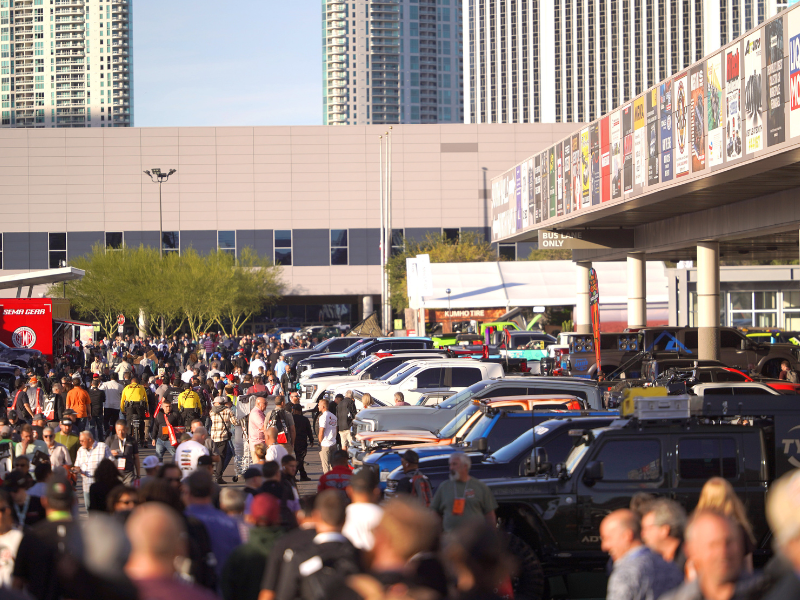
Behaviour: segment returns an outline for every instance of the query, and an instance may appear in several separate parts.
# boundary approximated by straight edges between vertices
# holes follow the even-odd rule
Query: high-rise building
[[[464,103],[465,121],[471,123],[588,122],[609,111],[763,22],[785,5],[769,0],[464,0]]]
[[[131,126],[133,122],[133,93],[131,17],[132,0],[0,0],[0,92],[2,127],[108,127]]]
[[[463,88],[461,0],[323,0],[323,108],[325,124],[463,123]]]

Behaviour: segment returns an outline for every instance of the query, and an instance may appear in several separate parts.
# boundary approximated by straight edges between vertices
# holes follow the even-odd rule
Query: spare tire
[[[545,583],[544,572],[539,558],[529,544],[514,534],[508,534],[509,551],[516,557],[518,562],[516,575],[512,579],[515,600],[541,600],[544,596]]]

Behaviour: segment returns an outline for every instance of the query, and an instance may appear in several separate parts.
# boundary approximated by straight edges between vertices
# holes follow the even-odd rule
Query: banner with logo
[[[549,186],[548,186],[550,201],[550,218],[554,217],[556,213],[556,189],[555,170],[556,172],[555,163],[555,155],[554,148],[550,148],[548,151],[549,171]]]
[[[600,121],[600,135],[601,141],[600,145],[601,149],[601,201],[605,202],[609,201],[610,197],[609,178],[610,180],[610,148],[609,119],[607,115]]]
[[[796,10],[790,12],[788,16],[789,58],[789,89],[790,133],[791,138],[800,135],[800,11]]]
[[[784,60],[784,49],[783,18],[779,17],[765,25],[765,40],[766,46],[768,103],[767,118],[767,146],[772,146],[785,141],[785,120],[784,101],[785,101],[783,64]]]
[[[621,111],[616,111],[610,114],[610,135],[611,157],[611,199],[617,199],[621,197],[622,185],[622,174],[623,160],[621,136]]]
[[[549,191],[549,159],[548,152],[546,151],[541,154],[541,201],[542,221],[546,221],[550,218],[549,205],[550,192]]]
[[[673,126],[672,81],[669,80],[661,84],[659,92],[660,133],[661,145],[661,174],[662,182],[667,182],[672,180],[674,171],[673,158]]]
[[[589,276],[590,298],[590,311],[597,369],[598,376],[602,373],[601,362],[601,349],[600,318],[599,295],[599,290],[597,274],[594,268],[591,268]]]
[[[541,208],[541,171],[540,156],[536,155],[533,159],[534,163],[534,219],[535,223],[539,223],[542,221]]]
[[[623,191],[626,192],[632,190],[633,184],[633,124],[632,105],[629,104],[624,107],[622,112],[623,144]]]
[[[534,224],[535,220],[534,215],[535,215],[534,188],[535,190],[534,181],[534,162],[532,158],[524,162],[524,169],[527,174],[526,176],[527,190],[525,193],[527,200],[527,212],[529,224]]]
[[[636,185],[643,185],[645,178],[644,174],[645,170],[645,125],[646,121],[645,112],[645,100],[643,96],[634,101],[634,181]]]
[[[46,360],[53,361],[53,324],[52,301],[48,299],[4,298],[2,302],[2,319],[0,319],[0,340],[11,348],[7,352],[13,358],[14,349],[33,349],[41,351]],[[28,358],[27,353],[21,352],[18,359],[27,362]],[[74,340],[69,336],[66,343],[70,343]]]
[[[590,145],[591,167],[591,201],[592,205],[596,205],[600,203],[601,199],[600,194],[600,181],[601,177],[600,170],[600,146],[599,123],[595,121],[590,128]]]
[[[582,178],[580,142],[580,138],[579,134],[574,134],[571,139],[572,143],[571,170],[572,182],[571,190],[572,194],[572,212],[578,211],[581,205],[582,197]]]
[[[528,207],[529,203],[528,198],[528,174],[527,163],[522,163],[520,166],[520,190],[521,206],[523,215],[522,220],[524,228],[529,225],[529,220]]]
[[[562,216],[565,214],[564,209],[563,182],[562,143],[558,143],[555,150],[556,160],[556,211],[558,216]]]
[[[585,128],[580,132],[581,146],[581,175],[582,197],[581,206],[583,207],[591,205],[591,175],[589,129]]]
[[[727,103],[725,154],[728,160],[741,158],[742,152],[741,81],[741,68],[740,45],[737,43],[725,50],[726,105]]]
[[[521,175],[522,168],[519,164],[514,170],[513,194],[516,208],[516,226],[518,231],[522,229],[523,223],[523,213]]]
[[[763,149],[762,101],[763,97],[762,66],[762,47],[761,32],[757,31],[745,39],[744,73],[745,81],[746,145],[747,153],[759,151]]]
[[[707,139],[706,150],[708,162],[712,167],[723,163],[723,129],[721,120],[722,90],[721,54],[717,54],[706,62],[707,106]]]
[[[705,67],[704,63],[701,63],[690,70],[691,108],[691,139],[692,173],[705,169],[705,131],[704,127],[705,115]]]
[[[564,141],[562,160],[563,164],[564,198],[564,204],[565,214],[570,214],[572,209],[571,180],[571,156],[572,158],[571,137]]]
[[[675,174],[677,178],[688,174],[690,167],[689,128],[688,110],[689,102],[688,78],[685,74],[674,80],[674,107],[675,129]]]
[[[647,154],[647,181],[648,185],[653,185],[659,183],[659,144],[658,133],[659,127],[658,120],[658,88],[654,88],[646,94],[646,132]]]

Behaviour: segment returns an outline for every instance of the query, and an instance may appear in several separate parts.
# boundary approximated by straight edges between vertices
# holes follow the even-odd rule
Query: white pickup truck
[[[378,381],[344,385],[355,391],[367,392],[380,401],[390,406],[394,404],[393,396],[397,392],[402,392],[407,403],[414,405],[429,392],[440,391],[458,392],[480,381],[493,378],[499,379],[505,376],[502,364],[462,358],[431,361],[426,359],[407,363],[406,368],[396,372],[393,377]],[[329,393],[342,393],[338,390],[343,387],[338,385],[334,388],[329,389]]]

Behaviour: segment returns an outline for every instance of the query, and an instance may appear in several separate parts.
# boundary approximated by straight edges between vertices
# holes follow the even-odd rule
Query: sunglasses
[[[55,436],[51,435],[43,435],[43,438],[46,439],[51,439]]]

